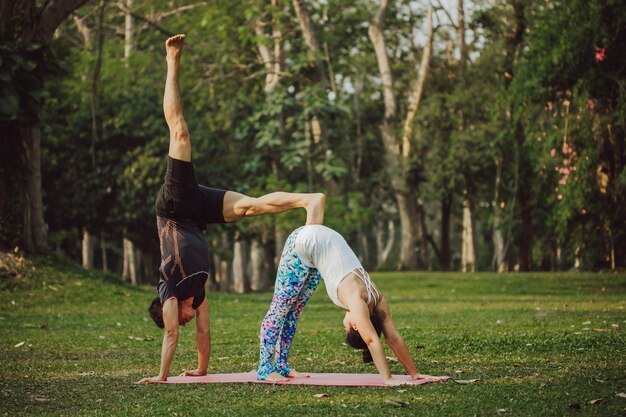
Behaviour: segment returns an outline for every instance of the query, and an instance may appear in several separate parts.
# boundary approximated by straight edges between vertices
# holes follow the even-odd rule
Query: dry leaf
[[[400,389],[396,391],[399,393],[403,393],[408,391],[405,389]]]
[[[24,345],[26,343],[23,341],[21,342],[20,342],[15,345],[14,344],[14,348],[18,348]]]
[[[507,411],[506,409],[502,408],[501,409],[497,409],[497,412],[500,413],[506,413]]]
[[[592,328],[591,331],[596,332],[602,332],[606,331],[605,329],[597,328]]]
[[[456,384],[466,385],[475,383],[481,380],[479,379],[459,380],[457,380],[453,379],[453,382],[458,383]]]
[[[388,356],[385,358],[390,362],[398,362],[398,359],[396,357],[392,357]]]
[[[464,372],[463,370],[456,370],[454,371],[456,374],[460,374]]]
[[[604,399],[596,399],[589,401],[589,404],[596,405],[596,404],[600,404],[603,400]]]
[[[392,400],[385,400],[385,404],[391,405],[397,407],[405,407],[409,405],[409,402],[396,399]]]
[[[595,378],[595,381],[601,383],[605,383],[605,381],[597,378]]]
[[[624,392],[620,393],[617,393],[616,396],[622,398],[626,398],[626,393],[622,393]]]
[[[586,321],[581,324],[586,325],[592,324],[591,323],[591,321]]]
[[[619,328],[619,325],[617,324],[611,324],[611,327],[614,328]]]
[[[316,398],[321,398],[328,397],[328,394],[322,393],[318,394],[314,394],[313,396]]]

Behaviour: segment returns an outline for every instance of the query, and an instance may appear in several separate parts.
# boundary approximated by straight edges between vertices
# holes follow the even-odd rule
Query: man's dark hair
[[[372,355],[368,348],[366,343],[362,338],[358,331],[351,328],[346,337],[346,343],[352,347],[356,349],[363,349],[363,360],[365,363],[369,363],[373,361]],[[382,313],[373,313],[370,315],[370,319],[377,334],[380,338],[382,331]]]
[[[149,308],[149,312],[150,316],[159,328],[164,329],[164,325],[162,309],[162,304],[160,298],[156,297],[157,298],[153,299]]]

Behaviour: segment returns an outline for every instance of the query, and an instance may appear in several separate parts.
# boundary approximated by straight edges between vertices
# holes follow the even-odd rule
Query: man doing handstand
[[[307,215],[307,224],[319,224],[323,223],[325,197],[322,193],[304,194],[277,192],[255,198],[234,192],[210,188],[198,184],[192,162],[190,137],[182,111],[182,101],[178,83],[180,60],[185,35],[176,35],[166,40],[167,73],[164,97],[164,114],[170,133],[167,169],[164,183],[157,196],[155,206],[161,253],[160,280],[158,284],[158,297],[154,299],[150,307],[150,315],[158,326],[165,329],[161,353],[160,371],[158,376],[143,379],[138,383],[152,383],[166,381],[178,341],[179,327],[196,318],[196,342],[198,353],[198,368],[183,375],[198,376],[206,375],[210,354],[210,331],[209,308],[204,289],[208,274],[208,247],[203,232],[207,224],[231,222],[242,217],[276,213],[295,208],[305,208]]]

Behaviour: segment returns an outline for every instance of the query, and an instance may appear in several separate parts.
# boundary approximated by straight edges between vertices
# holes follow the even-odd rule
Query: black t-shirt
[[[194,222],[168,219],[157,216],[157,223],[161,248],[162,261],[160,268],[160,278],[157,288],[162,303],[174,296],[180,301],[193,297],[192,308],[197,309],[206,297],[204,288],[208,275],[209,259],[207,242],[198,224]]]

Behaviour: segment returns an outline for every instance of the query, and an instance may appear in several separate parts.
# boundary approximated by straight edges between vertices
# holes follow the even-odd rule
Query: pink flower
[[[595,100],[591,99],[587,100],[587,107],[591,110],[593,110],[595,106]]]
[[[582,209],[581,212],[584,216],[585,215],[587,214],[587,211],[584,209]]]
[[[554,148],[552,148],[550,152],[551,157],[554,158],[556,154],[556,149]]]
[[[563,201],[563,195],[559,194],[557,197],[557,200],[561,201],[562,199]]]
[[[604,60],[605,56],[605,49],[596,47],[595,50],[595,56],[596,62],[601,62]]]

